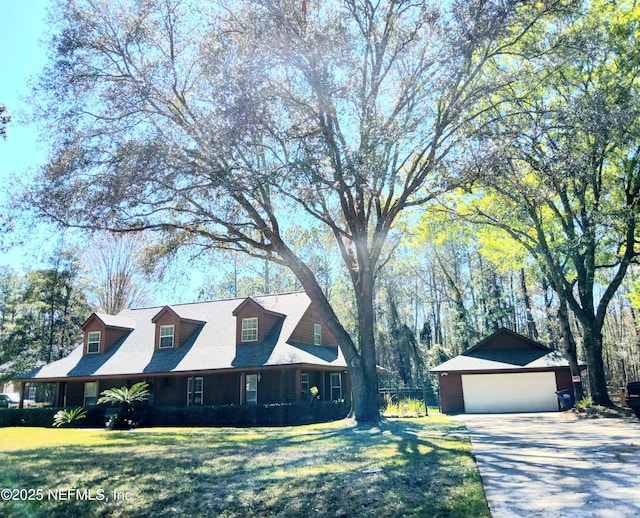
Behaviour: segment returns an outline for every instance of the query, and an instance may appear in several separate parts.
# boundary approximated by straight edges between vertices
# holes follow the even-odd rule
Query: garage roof
[[[434,373],[448,372],[508,371],[513,370],[529,369],[533,370],[550,369],[569,366],[568,360],[559,352],[548,348],[543,345],[515,332],[502,328],[467,351],[431,369]]]

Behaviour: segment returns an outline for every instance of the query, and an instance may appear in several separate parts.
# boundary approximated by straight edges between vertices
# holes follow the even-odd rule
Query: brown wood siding
[[[258,383],[258,404],[268,404],[281,402],[279,396],[280,396],[282,379],[282,372],[278,370],[279,371],[266,371],[261,373],[259,382]]]
[[[532,343],[526,340],[518,335],[510,333],[498,333],[484,344],[482,347],[483,350],[496,350],[521,349],[528,349],[532,348]]]
[[[96,318],[98,317],[94,317],[84,326],[83,351],[83,355],[101,354],[105,352],[106,348],[106,329],[104,325]],[[101,332],[100,341],[99,353],[88,353],[88,337],[91,332]]]
[[[322,400],[330,400],[331,396],[330,377],[331,373],[328,371],[319,371],[295,368],[260,371],[260,380],[258,386],[258,404],[285,403],[289,403],[302,400],[309,395],[303,395],[298,392],[300,389],[300,374],[304,372],[309,374],[309,387],[317,387]],[[343,397],[348,397],[351,389],[349,379],[347,374],[341,371],[342,377],[342,383]],[[247,374],[252,374],[255,372],[247,372]]]
[[[186,406],[187,377],[168,376],[155,378],[152,380],[154,391],[154,406]]]
[[[247,304],[238,311],[236,315],[236,346],[245,343],[262,343],[274,327],[280,320],[283,317],[265,312],[260,307],[255,304]],[[242,342],[242,320],[245,318],[258,318],[258,338],[257,342]]]
[[[118,342],[124,336],[131,331],[125,329],[121,329],[107,328],[105,333],[104,350],[100,352],[106,352]]]
[[[293,402],[297,400],[297,389],[299,381],[299,370],[295,369],[286,369],[282,374],[282,381],[283,383],[280,396],[280,401],[287,403]]]
[[[72,407],[83,406],[84,402],[84,382],[68,382],[66,389],[66,404],[67,408]]]
[[[319,312],[313,305],[308,308],[293,332],[290,339],[292,342],[296,342],[314,345],[314,323],[321,323],[321,345],[326,345],[337,346],[338,342],[333,334],[324,323]]]
[[[125,386],[130,386],[133,384],[129,380],[121,379],[107,379],[99,381],[99,390],[98,392],[99,396],[102,391]]]
[[[260,380],[258,384],[258,404],[287,403],[300,400],[300,373],[305,372],[309,374],[310,387],[317,387],[322,400],[331,400],[330,377],[332,371],[315,370],[296,367],[294,368],[254,371],[246,371],[245,374],[260,374]],[[188,377],[201,377],[196,374],[190,376],[163,376],[148,378],[110,378],[90,381],[98,381],[98,394],[107,389],[132,385],[143,380],[149,382],[151,394],[147,404],[153,406],[186,406],[187,382]],[[241,383],[242,373],[238,371],[224,373],[203,375],[204,406],[239,404],[241,400]],[[66,383],[66,407],[82,406],[84,402],[84,380],[82,381],[71,381]],[[341,370],[343,397],[349,397],[351,389],[349,375]]]
[[[439,375],[440,397],[440,405],[442,413],[449,414],[464,412],[464,401],[461,374],[455,373],[449,373],[446,375]]]
[[[556,381],[557,390],[559,391],[563,390],[572,389],[573,387],[572,378],[571,373],[569,368],[559,369],[555,371]]]
[[[206,405],[240,404],[240,372],[234,373],[217,374],[206,377],[204,381],[204,400]]]
[[[178,338],[178,346],[182,346],[191,336],[202,324],[201,323],[186,321],[181,321],[178,328],[176,328],[176,335]]]
[[[174,325],[174,343],[173,348],[179,347],[180,341],[179,342],[180,332],[180,319],[173,311],[165,310],[155,320],[155,333],[154,342],[156,351],[160,349],[160,330],[162,326]]]
[[[99,331],[101,333],[99,353],[90,353],[93,354],[103,354],[116,344],[124,335],[130,332],[128,329],[106,327],[99,319],[99,318],[94,315],[83,327],[84,334],[83,345],[83,354],[88,354],[87,351],[88,336],[89,332],[95,332]]]
[[[324,384],[323,375],[322,371],[311,370],[305,369],[300,369],[300,373],[309,373],[309,389],[315,386],[318,390],[321,398],[324,399]],[[300,399],[304,401],[310,395],[300,393]]]

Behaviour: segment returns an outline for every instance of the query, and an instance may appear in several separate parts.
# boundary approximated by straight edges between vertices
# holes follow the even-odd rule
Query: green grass
[[[468,439],[458,433],[461,425],[441,415],[417,419],[388,420],[385,429],[359,430],[348,420],[325,424],[296,427],[236,429],[196,428],[143,429],[127,432],[108,432],[100,430],[25,428],[3,428],[0,450],[0,487],[14,490],[0,499],[0,517],[129,517],[218,516],[222,517],[267,516],[374,516],[379,517],[490,516]],[[7,495],[19,500],[6,500]]]

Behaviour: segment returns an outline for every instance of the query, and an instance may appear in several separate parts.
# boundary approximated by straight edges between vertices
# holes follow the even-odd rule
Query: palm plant
[[[150,394],[149,389],[149,385],[145,382],[139,382],[130,387],[125,386],[118,388],[114,388],[103,391],[97,402],[99,404],[109,404],[118,408],[109,418],[107,425],[107,429],[121,429],[133,427],[134,423],[132,417],[134,405],[147,400]]]
[[[66,409],[59,410],[54,416],[53,426],[56,427],[73,424],[76,421],[83,419],[87,416],[87,412],[83,407],[79,407],[68,410]]]

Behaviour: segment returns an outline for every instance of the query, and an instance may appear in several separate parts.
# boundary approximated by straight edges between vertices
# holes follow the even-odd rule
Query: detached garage
[[[571,375],[568,362],[561,354],[521,335],[503,328],[464,353],[432,369],[439,377],[441,407],[442,413],[493,413],[558,411],[559,407],[556,391],[572,388]]]

